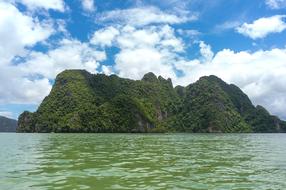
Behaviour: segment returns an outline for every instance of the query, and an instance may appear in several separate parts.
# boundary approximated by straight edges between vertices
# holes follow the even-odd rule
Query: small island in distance
[[[259,133],[286,132],[286,122],[279,119],[278,117],[270,115],[266,109],[259,105],[255,107],[251,102],[247,95],[235,85],[226,83],[216,76],[206,76],[202,77],[196,82],[185,87],[179,86],[173,87],[171,79],[165,79],[152,73],[145,74],[142,80],[132,80],[119,77],[115,75],[107,76],[103,74],[91,74],[84,70],[65,70],[57,76],[53,87],[50,93],[43,101],[36,112],[33,113],[26,111],[19,116],[17,132],[37,132],[41,133],[58,132],[79,132],[94,133],[115,132],[119,133],[132,132],[169,132],[218,133],[247,133],[254,132]]]
[[[17,125],[17,121],[13,119],[8,118],[3,116],[0,116],[0,132],[16,132]]]

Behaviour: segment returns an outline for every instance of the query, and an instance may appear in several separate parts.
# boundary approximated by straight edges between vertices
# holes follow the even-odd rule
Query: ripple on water
[[[285,147],[286,135],[282,134],[166,134],[0,134],[0,189],[21,190],[32,189],[39,190],[59,189],[63,190],[78,189],[286,189],[286,151]]]

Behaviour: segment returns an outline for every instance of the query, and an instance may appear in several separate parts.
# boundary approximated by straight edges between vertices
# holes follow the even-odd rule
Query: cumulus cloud
[[[0,116],[3,116],[8,118],[12,118],[13,114],[12,112],[6,111],[0,111]]]
[[[34,45],[39,42],[46,40],[49,36],[53,34],[54,29],[51,23],[47,20],[40,21],[36,18],[26,15],[21,12],[13,5],[8,3],[0,2],[0,61],[0,65],[4,63],[8,63],[14,56],[21,55],[25,52],[25,47],[30,47]]]
[[[169,24],[175,24],[182,23],[195,20],[197,19],[197,15],[193,14],[188,13],[190,12],[174,13],[170,13],[164,12],[157,8],[158,7],[149,6],[147,7],[139,7],[127,9],[114,10],[106,12],[98,16],[98,21],[105,22],[115,22],[123,24],[127,24],[135,26],[143,26],[151,24],[156,24],[160,23]]]
[[[101,72],[109,75],[115,73],[123,77],[139,79],[146,73],[151,71],[166,78],[171,77],[175,84],[186,85],[197,80],[202,76],[214,74],[220,77],[227,82],[236,84],[246,92],[254,103],[263,105],[273,113],[286,119],[286,100],[285,96],[286,92],[285,84],[286,80],[286,49],[271,49],[267,51],[260,51],[252,52],[244,51],[236,52],[226,48],[214,54],[210,45],[202,41],[197,42],[200,54],[197,59],[189,59],[185,52],[186,43],[179,37],[183,35],[198,36],[199,32],[195,30],[174,29],[171,25],[187,22],[198,18],[188,12],[166,12],[154,7],[140,7],[106,12],[99,15],[96,20],[104,23],[104,27],[94,32],[89,42],[82,42],[65,35],[49,46],[45,52],[33,50],[34,46],[45,41],[56,32],[63,32],[68,33],[65,28],[65,23],[61,22],[55,27],[55,21],[43,20],[19,11],[14,4],[0,1],[0,82],[0,103],[30,103],[37,104],[50,92],[51,88],[50,80],[53,80],[58,73],[66,69],[85,69],[93,73]],[[282,32],[286,28],[283,14],[270,17],[261,18],[251,23],[245,23],[237,27],[237,23],[231,23],[225,24],[225,28],[236,28],[236,31],[253,39],[263,38],[272,33]],[[20,1],[31,9],[52,9],[60,11],[64,11],[64,4],[53,4],[53,2],[64,2],[57,0],[46,1],[24,0]],[[105,48],[115,48],[114,65],[101,65],[106,59]],[[90,11],[90,3],[85,7]],[[177,75],[178,71],[183,74]],[[113,25],[108,25],[110,21]]]
[[[253,39],[263,38],[272,33],[279,33],[285,30],[286,28],[286,24],[283,20],[285,17],[285,15],[274,15],[276,16],[268,17],[264,17],[254,21],[252,24],[245,23],[238,27],[236,29],[237,32]]]
[[[106,74],[104,75],[109,75],[114,74],[113,69],[113,67],[109,65],[102,65],[101,68],[101,73]]]
[[[96,31],[91,39],[91,43],[103,47],[116,47],[120,50],[115,56],[115,64],[112,70],[102,66],[103,72],[110,73],[109,71],[113,70],[121,76],[135,79],[139,79],[148,72],[152,71],[165,77],[175,77],[172,64],[175,62],[177,55],[175,54],[184,52],[184,44],[182,40],[175,36],[175,30],[168,25],[158,26],[151,26],[137,27],[129,25],[120,26],[115,27],[106,27],[100,30]]]
[[[107,27],[99,31],[93,36],[109,36],[108,40],[96,40],[97,44],[101,44],[107,47],[115,47],[119,48],[119,52],[115,54],[115,66],[109,67],[106,73],[113,71],[123,77],[135,79],[139,79],[146,73],[151,71],[166,78],[168,77],[172,78],[175,85],[186,85],[196,81],[202,76],[207,75],[216,75],[226,81],[237,85],[249,95],[254,104],[260,104],[269,109],[271,113],[279,115],[281,117],[286,118],[285,114],[286,110],[283,106],[286,101],[283,94],[286,94],[286,89],[282,84],[286,83],[286,77],[282,74],[286,72],[286,65],[284,60],[286,60],[286,49],[273,49],[266,51],[249,52],[247,51],[235,52],[229,49],[224,49],[216,53],[213,52],[210,45],[202,41],[198,43],[200,55],[197,59],[189,60],[184,56],[185,44],[176,34],[173,28],[169,25],[149,26],[143,26],[121,25],[111,30]],[[176,74],[177,70],[181,72],[182,76]],[[112,31],[116,31],[116,35],[112,35]]]
[[[68,33],[65,29],[65,23],[61,21],[39,20],[34,14],[30,15],[19,11],[15,4],[7,2],[0,1],[0,64],[1,68],[0,73],[0,103],[22,103],[27,104],[31,103],[35,104],[40,102],[49,92],[51,88],[50,80],[54,79],[58,73],[66,69],[85,69],[92,73],[98,72],[99,66],[99,62],[106,59],[105,52],[97,50],[88,43],[83,43],[79,41],[67,38],[61,40],[49,45],[48,50],[44,52],[33,50],[33,47],[39,43],[43,43],[56,32],[61,32]],[[43,6],[47,8],[47,4],[54,2],[50,1],[45,4],[41,1],[28,1],[21,1],[28,6]]]
[[[285,8],[286,6],[286,0],[266,0],[265,2],[267,6],[271,8],[272,9],[278,9]]]
[[[211,49],[211,46],[207,44],[205,44],[202,40],[199,44],[200,50],[200,52],[202,56],[202,61],[203,63],[207,63],[211,62],[214,55],[214,54]]]
[[[53,24],[48,20],[39,21],[38,19],[20,12],[13,4],[0,1],[0,64],[1,68],[0,73],[0,82],[1,80],[0,89],[0,103],[22,103],[39,102],[40,99],[50,91],[51,86],[48,79],[44,78],[29,78],[19,69],[18,65],[13,63],[17,57],[25,57],[30,51],[28,48],[32,47],[38,43],[44,41],[50,37],[54,32]]]
[[[183,44],[182,40],[176,37],[174,33],[174,31],[169,25],[166,25],[162,26],[158,26],[146,27],[142,29],[138,29],[130,26],[126,26],[121,29],[121,31],[122,35],[118,36],[116,40],[116,44],[115,45],[122,49],[129,48],[127,49],[132,49],[144,47],[153,47],[155,46],[160,49],[164,48],[171,49],[174,51],[183,51]]]
[[[19,2],[25,5],[30,9],[32,10],[39,9],[44,9],[48,10],[51,9],[63,12],[65,9],[65,7],[64,0],[16,0],[16,2]]]
[[[182,60],[176,63],[176,68],[182,70],[185,76],[174,79],[176,84],[186,85],[197,80],[202,76],[209,75],[215,75],[230,83],[238,85],[250,97],[254,104],[259,104],[265,106],[273,114],[279,115],[281,117],[286,118],[286,110],[285,106],[286,98],[285,96],[286,90],[285,84],[286,80],[285,74],[286,70],[286,65],[285,61],[286,57],[286,49],[274,49],[266,51],[248,52],[247,51],[235,52],[229,49],[225,49],[216,53],[213,58],[208,64],[198,59],[186,61],[187,60]]]
[[[81,0],[82,6],[85,11],[87,11],[91,12],[95,10],[95,5],[94,0]]]
[[[29,75],[33,75],[37,74],[50,79],[54,79],[57,74],[66,69],[71,69],[75,68],[80,69],[85,69],[92,73],[96,73],[99,65],[98,61],[102,61],[106,59],[105,52],[99,51],[91,47],[86,43],[82,43],[76,40],[63,39],[59,44],[59,47],[52,49],[46,53],[37,52],[33,52],[27,57],[27,61],[18,66],[18,69]]]
[[[60,42],[58,47],[52,49],[45,53],[31,51],[24,62],[16,65],[6,65],[1,67],[0,76],[0,92],[1,90],[0,98],[0,102],[19,103],[38,103],[51,91],[51,85],[49,81],[54,79],[58,73],[66,69],[84,69],[92,73],[98,73],[99,61],[105,60],[106,56],[104,52],[98,51],[87,44],[74,40],[65,39]]]
[[[3,66],[1,67],[0,76],[0,82],[1,80],[0,89],[0,103],[23,103],[27,104],[32,103],[38,103],[50,92],[51,88],[51,84],[50,84],[48,79],[44,78],[38,78],[33,79],[26,77],[24,73],[23,73],[15,66]]]
[[[140,48],[138,49],[131,50],[129,49],[123,50],[118,54],[116,56],[115,61],[116,63],[115,68],[119,73],[120,76],[125,77],[136,79],[141,79],[144,74],[151,71],[155,73],[164,77],[175,77],[175,75],[173,71],[172,65],[165,61],[171,61],[167,59],[168,55],[165,55],[161,52],[155,49],[149,48]]]
[[[119,35],[119,30],[112,26],[105,28],[95,31],[91,40],[90,41],[92,44],[97,45],[104,47],[107,46],[111,46],[116,36]]]
[[[123,27],[119,27],[118,30],[120,34],[115,37],[112,44],[115,47],[119,48],[120,52],[115,55],[115,62],[114,69],[120,76],[125,77],[136,79],[140,79],[145,73],[152,71],[165,77],[175,77],[175,73],[173,71],[173,67],[172,65],[176,58],[176,53],[184,51],[184,45],[181,39],[176,37],[175,34],[174,29],[167,25],[163,26],[156,26],[146,27],[139,29],[128,25]],[[103,31],[109,32],[109,30],[105,30]]]

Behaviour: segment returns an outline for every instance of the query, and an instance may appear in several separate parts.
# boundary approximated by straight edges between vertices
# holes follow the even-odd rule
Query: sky
[[[261,105],[268,109],[270,113],[286,120],[286,0],[214,0],[210,1],[200,0],[52,0],[0,0],[0,114],[12,118],[17,118],[23,110],[35,111],[45,96],[49,94],[57,74],[66,69],[85,69],[92,73],[116,74],[124,78],[141,79],[144,74],[151,71],[166,78],[171,78],[174,85],[187,85],[206,75],[215,75],[230,83],[237,85],[249,96],[254,105]]]

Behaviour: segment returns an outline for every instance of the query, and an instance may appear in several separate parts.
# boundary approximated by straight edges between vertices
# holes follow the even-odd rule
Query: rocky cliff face
[[[120,78],[115,75],[108,76],[101,74],[94,75],[82,70],[67,70],[58,75],[50,95],[45,98],[39,108],[35,113],[25,112],[19,117],[19,132],[167,132],[165,131],[178,132],[284,132],[286,128],[285,122],[280,120],[276,117],[269,114],[262,106],[254,107],[249,99],[239,88],[234,85],[230,85],[218,78],[214,76],[203,77],[195,83],[186,87],[178,86],[174,88],[170,79],[165,79],[160,76],[158,77],[152,73],[148,73],[140,80],[132,80]]]

